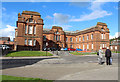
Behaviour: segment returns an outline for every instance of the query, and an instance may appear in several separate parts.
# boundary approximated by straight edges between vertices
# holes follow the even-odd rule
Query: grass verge
[[[30,82],[53,82],[53,80],[46,80],[38,78],[34,78],[24,77],[18,77],[5,75],[0,75],[1,78],[2,76],[2,82],[13,82],[11,81],[15,82],[13,81],[18,82],[25,82],[23,81]]]
[[[17,52],[13,51],[11,52],[10,52],[4,57],[22,57],[33,56],[53,56],[51,53],[47,52],[47,55],[46,54],[46,52],[44,51],[15,51]]]
[[[120,53],[120,51],[112,51],[112,53]]]
[[[70,54],[77,55],[91,55],[96,54],[97,56],[97,53],[95,52],[90,52],[92,53],[88,52],[70,52]]]

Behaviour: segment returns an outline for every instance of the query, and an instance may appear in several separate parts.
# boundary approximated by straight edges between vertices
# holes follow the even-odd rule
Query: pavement
[[[104,63],[103,65],[99,65],[98,63],[97,56],[93,55],[94,56],[75,56],[67,54],[66,55],[62,54],[59,54],[60,57],[56,58],[47,58],[40,60],[42,58],[38,59],[34,58],[32,60],[36,60],[36,62],[29,64],[23,65],[16,67],[11,67],[3,69],[2,70],[2,74],[5,75],[9,75],[21,77],[28,77],[39,78],[53,80],[118,80],[118,56],[117,54],[113,54],[113,64],[109,66]],[[31,60],[24,59],[26,60],[24,60],[22,59],[23,62],[20,63],[23,63],[26,62],[24,61],[31,62]],[[17,60],[15,61],[20,61],[21,60]],[[9,64],[11,65],[13,62]],[[3,61],[6,62],[8,61]],[[17,62],[19,63],[21,62]],[[7,63],[6,64],[7,66]]]

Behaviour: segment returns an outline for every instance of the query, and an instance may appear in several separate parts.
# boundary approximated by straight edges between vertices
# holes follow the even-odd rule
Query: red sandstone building
[[[20,13],[18,14],[17,29],[15,29],[15,50],[42,50],[45,46],[46,48],[46,41],[48,44],[47,48],[48,47],[63,48],[67,47],[68,48],[79,48],[85,50],[85,49],[91,51],[96,51],[100,49],[100,47],[107,48],[105,47],[109,47],[109,29],[108,29],[106,24],[104,23],[98,22],[97,25],[94,26],[83,30],[71,31],[65,31],[61,28],[63,27],[55,26],[53,26],[52,29],[43,29],[43,24],[44,26],[43,19],[41,17],[40,13],[31,11],[23,11],[21,15]]]

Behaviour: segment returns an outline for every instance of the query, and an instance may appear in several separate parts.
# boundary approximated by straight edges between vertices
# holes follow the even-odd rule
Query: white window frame
[[[36,34],[36,26],[34,26],[34,34]]]
[[[104,39],[106,39],[105,33],[104,35]]]
[[[83,52],[85,50],[84,43],[83,45]]]
[[[83,35],[83,40],[84,42],[84,38],[85,38]]]
[[[117,50],[117,46],[115,46],[115,50]]]
[[[81,37],[79,37],[79,41],[81,41]]]
[[[76,43],[77,41],[77,36],[76,38]]]
[[[91,34],[91,40],[93,40],[93,34]]]
[[[93,42],[92,44],[92,50],[93,48]]]
[[[29,39],[28,41],[28,45],[32,46],[32,39]]]
[[[89,40],[89,35],[87,35],[87,40]]]
[[[103,49],[105,47],[103,43]]]
[[[27,39],[25,39],[25,45],[27,45]]]
[[[87,44],[87,49],[89,49],[89,44]]]
[[[80,50],[81,49],[81,45],[79,45]]]
[[[25,25],[25,34],[27,34],[27,25]]]
[[[29,25],[28,29],[29,27],[29,34],[32,34],[33,32],[33,26]]]
[[[33,45],[36,46],[36,40],[34,40]]]
[[[102,33],[101,35],[101,39],[103,39],[104,38]]]

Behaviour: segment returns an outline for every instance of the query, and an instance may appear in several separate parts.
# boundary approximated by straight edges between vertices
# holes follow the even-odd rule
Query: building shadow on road
[[[45,59],[53,59],[53,58],[29,58],[29,59],[2,59],[1,61],[2,61],[2,63],[0,69],[14,68],[14,67],[21,67],[21,66],[31,65]],[[54,59],[55,59],[55,58]]]

